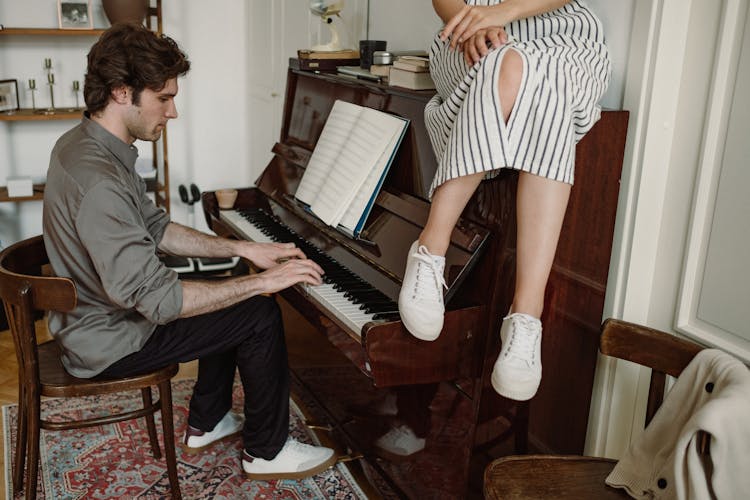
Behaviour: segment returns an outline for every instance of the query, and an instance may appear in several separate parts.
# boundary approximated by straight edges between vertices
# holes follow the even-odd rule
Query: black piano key
[[[360,306],[360,310],[363,310],[373,308],[382,307],[384,306],[389,308],[393,308],[393,301],[380,301],[370,300],[368,301],[364,301]]]
[[[400,319],[400,317],[398,313],[378,313],[373,316],[372,320],[381,320],[396,321]]]
[[[393,306],[386,307],[384,306],[379,308],[367,308],[363,311],[368,314],[376,313],[385,314],[398,314],[398,307],[391,307]]]

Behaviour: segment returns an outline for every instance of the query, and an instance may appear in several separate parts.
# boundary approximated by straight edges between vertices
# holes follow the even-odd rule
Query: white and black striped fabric
[[[436,36],[430,50],[431,73],[436,85],[437,93],[424,109],[427,127],[439,165],[430,190],[430,197],[436,188],[448,180],[484,171],[490,179],[500,168],[512,168],[572,184],[574,179],[575,145],[601,116],[598,101],[606,89],[610,76],[610,61],[600,21],[580,0],[574,0],[559,9],[533,17],[515,21],[505,27],[509,42],[501,48],[493,50],[472,67],[467,66],[461,52],[449,50],[449,41],[443,42]],[[522,58],[524,70],[516,102],[507,123],[503,119],[498,92],[498,80],[502,59],[508,50],[516,50]],[[466,0],[469,5],[496,5],[499,0]]]

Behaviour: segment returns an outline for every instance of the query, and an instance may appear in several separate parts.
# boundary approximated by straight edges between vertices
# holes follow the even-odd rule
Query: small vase
[[[111,24],[120,23],[124,22],[142,24],[146,16],[149,5],[149,0],[102,0],[102,5],[105,13]]]

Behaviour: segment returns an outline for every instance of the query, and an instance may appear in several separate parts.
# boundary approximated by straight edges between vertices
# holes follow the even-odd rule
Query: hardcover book
[[[322,51],[302,50],[303,49],[297,51],[298,57],[301,59],[359,59],[360,56],[358,51],[349,49],[336,51]]]
[[[402,87],[415,90],[430,90],[435,89],[435,85],[431,77],[429,72],[418,72],[401,69],[394,66],[390,71],[389,76],[389,85]]]
[[[336,227],[350,236],[357,237],[362,230],[408,126],[409,120],[373,109],[338,100],[334,104],[326,122],[295,194],[295,198],[306,205],[308,209],[326,224]]]

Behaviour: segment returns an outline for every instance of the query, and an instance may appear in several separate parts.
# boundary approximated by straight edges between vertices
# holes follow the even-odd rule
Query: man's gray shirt
[[[169,214],[155,206],[147,194],[145,183],[135,170],[137,148],[124,142],[84,115],[81,123],[63,135],[53,147],[44,195],[43,224],[44,243],[55,275],[71,278],[76,284],[79,305],[69,314],[51,313],[49,317],[49,331],[62,347],[64,366],[72,375],[91,378],[116,361],[141,349],[158,324],[165,324],[177,318],[182,308],[182,288],[176,272],[163,265],[155,253],[169,222]]]

